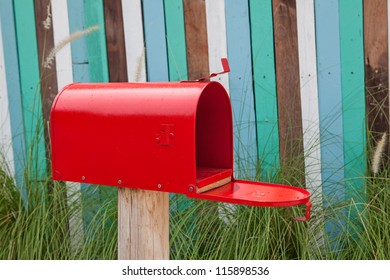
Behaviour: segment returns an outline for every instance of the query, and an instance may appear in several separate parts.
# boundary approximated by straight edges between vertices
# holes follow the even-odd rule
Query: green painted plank
[[[27,154],[28,173],[31,179],[46,180],[46,158],[44,138],[44,125],[42,119],[42,106],[40,88],[39,83],[40,79],[39,68],[38,53],[36,37],[34,9],[34,5],[33,0],[28,0],[24,1],[14,1],[14,8],[19,64],[20,79],[22,95],[23,116],[25,129]]]
[[[86,28],[97,25],[99,26],[99,30],[93,32],[86,37],[88,53],[88,59],[90,67],[90,78],[91,82],[108,82],[109,80],[108,64],[105,31],[104,9],[103,0],[84,0],[85,24]]]
[[[363,4],[362,0],[339,0],[340,49],[341,55],[341,82],[342,88],[344,151],[344,172],[346,192],[346,198],[349,199],[353,198],[356,203],[365,202],[365,184],[364,177],[366,173],[366,119],[365,102],[364,53],[363,22]]]
[[[187,65],[186,49],[185,36],[185,30],[184,15],[183,4],[182,0],[165,0],[164,3],[165,17],[165,21],[167,44],[168,61],[169,73],[169,80],[171,81],[188,80]]]
[[[278,119],[276,81],[275,70],[273,27],[272,1],[265,1],[249,0],[250,8],[251,38],[253,72],[257,131],[258,153],[259,160],[261,167],[261,176],[263,180],[270,180],[280,166]]]

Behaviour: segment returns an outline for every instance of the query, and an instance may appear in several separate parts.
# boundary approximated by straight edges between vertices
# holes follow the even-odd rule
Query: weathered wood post
[[[160,260],[169,259],[169,194],[164,192],[151,191],[145,190],[125,188],[118,188],[118,259],[123,260],[130,259],[134,260],[147,259],[153,259]]]

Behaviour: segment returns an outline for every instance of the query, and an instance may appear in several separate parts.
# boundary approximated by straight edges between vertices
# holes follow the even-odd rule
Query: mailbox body
[[[175,83],[118,83],[72,84],[64,88],[57,96],[52,106],[50,123],[52,155],[52,171],[54,180],[69,181],[186,194],[188,197],[256,206],[290,206],[307,204],[305,221],[310,217],[310,195],[306,190],[290,186],[238,180],[233,179],[233,138],[232,111],[229,97],[222,85],[216,82],[177,82]]]
[[[233,145],[232,112],[229,98],[224,88],[217,82],[179,82],[177,83],[124,83],[72,84],[64,88],[57,96],[53,104],[51,112],[52,170],[54,179],[122,187],[138,188],[179,193],[186,193],[190,185],[196,186],[200,170],[205,168],[230,170],[230,177],[233,166]]]

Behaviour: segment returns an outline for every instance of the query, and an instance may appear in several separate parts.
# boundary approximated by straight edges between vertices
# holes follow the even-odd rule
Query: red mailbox
[[[222,85],[216,82],[173,82],[168,83],[114,83],[72,84],[66,87],[57,95],[51,110],[51,135],[53,179],[168,192],[183,194],[195,198],[258,206],[290,206],[306,204],[306,220],[310,215],[310,194],[306,190],[290,186],[237,180],[233,176],[233,138],[232,111],[229,97]]]

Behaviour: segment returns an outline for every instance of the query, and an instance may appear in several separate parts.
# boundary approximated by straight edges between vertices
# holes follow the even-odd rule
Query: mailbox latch
[[[170,146],[174,145],[175,131],[175,125],[173,124],[161,124],[159,133],[156,136],[156,143],[160,144],[162,146]]]

